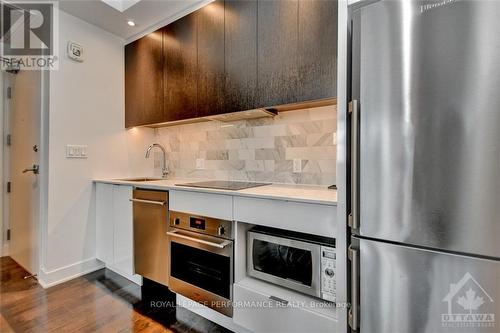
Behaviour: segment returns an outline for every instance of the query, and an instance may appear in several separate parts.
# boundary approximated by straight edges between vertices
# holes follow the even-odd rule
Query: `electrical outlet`
[[[196,169],[201,170],[201,169],[205,169],[205,159],[201,158],[197,159],[196,160]]]
[[[300,159],[293,159],[293,171],[294,173],[298,173],[302,172],[302,160]]]

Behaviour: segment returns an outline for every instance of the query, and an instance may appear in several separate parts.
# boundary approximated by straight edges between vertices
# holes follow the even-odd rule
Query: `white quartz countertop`
[[[282,184],[274,184],[235,191],[231,190],[200,188],[189,187],[178,185],[184,183],[190,183],[200,181],[205,181],[205,179],[163,179],[148,181],[138,181],[123,179],[95,179],[94,182],[122,185],[128,185],[147,189],[170,190],[182,190],[196,192],[215,193],[236,196],[241,196],[268,199],[285,200],[290,201],[319,204],[328,205],[337,205],[337,190],[329,189],[325,186],[294,185]]]

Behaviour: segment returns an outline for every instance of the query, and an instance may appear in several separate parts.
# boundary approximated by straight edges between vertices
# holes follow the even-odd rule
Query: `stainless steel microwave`
[[[258,226],[251,229],[247,232],[247,272],[249,276],[282,286],[296,291],[332,302],[336,302],[336,262],[335,239]]]

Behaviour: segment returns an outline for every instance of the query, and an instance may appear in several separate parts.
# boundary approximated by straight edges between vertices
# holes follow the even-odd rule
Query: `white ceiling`
[[[116,5],[112,6],[100,0],[61,0],[59,3],[59,8],[64,11],[83,20],[100,27],[105,30],[122,38],[127,42],[132,41],[140,37],[185,15],[200,8],[214,0],[141,0],[137,1],[125,0],[114,0]],[[136,27],[130,27],[126,21],[130,19],[135,20]],[[107,0],[108,3],[114,2]],[[132,4],[129,8],[126,6]]]

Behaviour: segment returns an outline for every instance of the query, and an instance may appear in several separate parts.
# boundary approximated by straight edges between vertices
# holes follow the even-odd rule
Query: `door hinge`
[[[11,183],[9,180],[7,183],[7,193],[11,193]]]
[[[7,229],[6,238],[8,240],[12,239],[11,238],[11,233],[10,229]]]
[[[7,98],[10,99],[12,98],[12,89],[13,88],[9,87],[7,89]]]
[[[348,216],[348,225],[351,229],[356,230],[358,230],[360,228],[358,220],[359,220],[359,216],[358,219],[354,219],[353,214],[354,213],[350,213]]]
[[[11,134],[7,134],[6,137],[6,144],[7,146],[11,146],[12,139]]]

